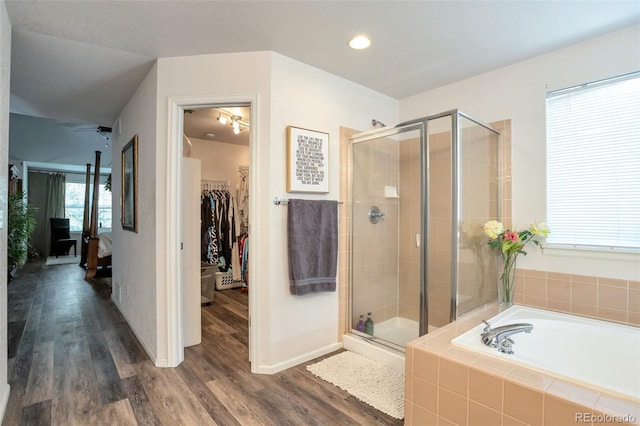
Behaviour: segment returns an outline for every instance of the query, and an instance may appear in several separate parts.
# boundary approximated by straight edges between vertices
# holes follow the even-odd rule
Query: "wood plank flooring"
[[[40,262],[29,262],[8,285],[8,363],[11,394],[2,425],[295,425],[399,425],[403,423],[368,406],[336,387],[315,377],[301,365],[273,375],[251,375],[248,359],[247,294],[234,289],[217,292],[213,303],[202,309],[203,343],[185,350],[185,361],[176,368],[155,368],[110,298],[110,287],[99,283],[83,281],[84,271],[76,265],[45,266]]]

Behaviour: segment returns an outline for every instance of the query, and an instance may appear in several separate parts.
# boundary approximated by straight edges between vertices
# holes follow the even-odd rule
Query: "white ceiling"
[[[242,107],[235,107],[213,108],[200,108],[186,111],[184,115],[184,132],[186,136],[192,139],[199,139],[249,146],[249,126],[251,118],[250,111],[250,106]],[[235,116],[241,124],[240,127],[240,133],[235,134],[230,121],[223,125],[219,120],[220,115],[229,118]]]
[[[11,72],[11,112],[66,121],[110,126],[157,57],[270,50],[322,69],[398,99],[491,70],[607,33],[640,23],[640,1],[261,1],[47,1],[7,0],[6,5],[13,28]],[[373,45],[365,51],[354,51],[347,47],[347,40],[358,32],[371,36]]]

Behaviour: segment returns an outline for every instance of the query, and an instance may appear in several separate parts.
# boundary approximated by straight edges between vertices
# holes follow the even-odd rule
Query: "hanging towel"
[[[299,295],[317,292],[336,292],[336,281],[338,246],[338,234],[337,201],[313,200],[290,199],[288,203],[288,218],[287,222],[290,286],[290,294]]]

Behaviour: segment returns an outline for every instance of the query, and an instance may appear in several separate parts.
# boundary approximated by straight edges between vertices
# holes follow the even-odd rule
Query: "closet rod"
[[[221,189],[225,189],[230,187],[231,186],[228,180],[224,181],[222,180],[202,180],[201,183],[201,189],[206,190]]]
[[[273,202],[274,205],[284,205],[288,204],[288,200],[286,199],[281,199],[278,197],[274,197]],[[338,201],[339,206],[340,205],[344,203],[342,201]]]

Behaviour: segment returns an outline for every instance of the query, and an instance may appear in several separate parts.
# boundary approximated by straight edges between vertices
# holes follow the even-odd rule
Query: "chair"
[[[71,247],[74,247],[74,258],[77,254],[77,241],[70,236],[69,218],[50,218],[51,234],[51,239],[50,256],[55,255],[56,259],[60,255],[68,255]]]

